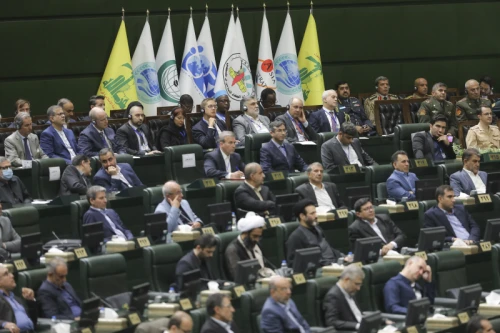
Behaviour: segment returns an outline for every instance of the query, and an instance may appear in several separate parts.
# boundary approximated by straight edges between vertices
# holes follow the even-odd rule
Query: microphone
[[[107,307],[113,309],[114,309],[114,305],[113,307],[109,302],[106,301],[102,298],[93,292],[91,292],[91,295],[96,298],[98,298],[101,302],[102,303]]]
[[[60,244],[64,244],[68,242],[67,241],[66,239],[62,240],[58,237],[54,231],[52,231],[52,233],[55,237],[60,243]]]

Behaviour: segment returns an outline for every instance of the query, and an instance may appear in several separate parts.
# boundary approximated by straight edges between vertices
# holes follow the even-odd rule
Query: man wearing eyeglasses
[[[477,116],[479,120],[479,124],[470,128],[467,134],[466,138],[466,142],[467,148],[485,149],[496,149],[500,148],[500,131],[496,125],[491,125],[492,119],[492,111],[490,107],[481,107],[477,112]]]
[[[230,332],[237,333],[240,331],[233,320],[233,314],[235,310],[231,303],[230,296],[220,293],[216,293],[209,296],[206,303],[207,314],[210,316],[205,322],[201,329],[201,333],[226,333]]]
[[[0,159],[0,168],[1,172],[0,177],[0,203],[10,206],[17,204],[31,203],[32,198],[21,180],[17,176],[13,175],[13,171],[11,166],[11,162],[5,157],[1,156]]]
[[[193,138],[196,143],[202,146],[203,149],[212,149],[218,147],[219,137],[220,133],[227,130],[225,123],[216,116],[217,104],[216,100],[212,98],[206,98],[201,103],[201,111],[203,115],[203,118],[193,126],[192,131]]]

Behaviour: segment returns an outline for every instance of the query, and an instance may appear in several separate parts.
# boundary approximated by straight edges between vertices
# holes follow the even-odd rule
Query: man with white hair
[[[211,152],[204,155],[204,167],[205,175],[210,178],[231,179],[240,179],[244,176],[243,172],[245,166],[239,154],[235,152],[236,142],[234,133],[229,131],[222,131],[219,136],[219,148],[217,148]]]
[[[245,135],[249,134],[258,133],[269,133],[269,126],[270,122],[269,118],[263,115],[259,115],[259,107],[255,98],[256,97],[251,96],[249,97],[244,97],[240,102],[240,110],[244,113],[237,117],[232,123],[233,130],[235,134],[236,140],[239,140],[238,146],[244,146],[245,139]]]
[[[286,126],[287,136],[286,138],[289,143],[301,142],[306,141],[315,141],[317,138],[317,133],[308,122],[305,115],[303,107],[303,102],[300,98],[295,97],[291,98],[287,107],[288,111],[284,114],[277,117],[275,120],[279,120],[283,122]]]
[[[174,181],[168,181],[163,185],[162,192],[165,199],[155,208],[155,213],[167,213],[167,220],[166,218],[168,235],[167,241],[171,239],[171,233],[177,229],[179,225],[188,225],[194,228],[200,228],[203,224],[202,220],[194,213],[189,204],[188,201],[183,199],[183,194],[180,185]]]
[[[102,108],[94,107],[90,112],[91,122],[80,134],[78,140],[78,148],[83,155],[90,157],[97,156],[100,150],[104,148],[109,148],[117,153],[121,153],[120,149],[115,142],[115,135],[114,130],[108,127],[108,120],[106,112]]]
[[[465,85],[466,97],[462,99],[456,103],[456,117],[458,121],[473,120],[478,120],[478,113],[481,109],[481,107],[486,107],[491,108],[491,101],[488,99],[482,99],[481,97],[480,86],[478,81],[471,79],[466,82]],[[492,123],[496,123],[496,118],[495,120],[493,116]]]
[[[334,89],[324,91],[322,95],[323,107],[320,109],[312,113],[309,118],[310,125],[317,133],[324,132],[338,132],[340,126],[345,120],[345,115],[343,111],[339,111],[338,106],[338,102],[337,93]]]
[[[266,259],[263,254],[258,243],[262,237],[263,229],[265,226],[265,222],[264,218],[252,212],[248,212],[245,217],[238,221],[237,228],[242,233],[228,245],[225,252],[226,263],[226,267],[229,273],[230,273],[229,280],[235,280],[237,264],[240,261],[252,259],[257,259],[261,267],[260,275],[268,277],[275,274],[265,265],[272,266]]]

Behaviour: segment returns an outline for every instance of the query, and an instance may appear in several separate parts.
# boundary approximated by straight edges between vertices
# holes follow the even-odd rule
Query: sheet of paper
[[[196,165],[195,154],[193,153],[189,154],[183,154],[182,157],[182,164],[183,168],[188,168],[195,167]]]
[[[61,167],[49,167],[49,181],[55,181],[60,180],[61,173],[60,168]]]
[[[31,203],[35,205],[40,204],[40,205],[43,204],[47,204],[52,200],[36,200],[36,199],[31,202]]]
[[[492,291],[485,299],[486,299],[486,303],[489,305],[496,305],[500,304],[500,294],[498,294]]]
[[[303,141],[301,142],[295,142],[295,144],[306,145],[316,145],[316,143],[312,141]]]
[[[22,160],[22,168],[27,169],[31,169],[32,167],[32,160]]]

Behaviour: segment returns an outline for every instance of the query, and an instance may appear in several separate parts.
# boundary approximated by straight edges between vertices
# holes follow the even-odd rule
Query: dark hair
[[[346,84],[348,85],[350,84],[346,81],[339,81],[335,83],[334,88],[336,90],[338,90],[339,86],[342,85]]]
[[[489,85],[491,87],[489,88],[493,88],[494,82],[492,78],[488,76],[484,76],[479,79],[479,83],[483,82]]]
[[[126,110],[124,117],[126,118],[130,115],[130,111],[132,107],[138,106],[142,109],[144,110],[143,104],[141,102],[137,101],[132,101],[134,102],[129,103]]]
[[[98,154],[99,158],[101,157],[99,156],[103,156],[110,152],[114,157],[114,153],[112,149],[110,148],[104,148],[100,150]]]
[[[469,159],[473,156],[481,157],[480,151],[475,148],[468,148],[463,151],[462,159],[463,163],[464,161]]]
[[[353,137],[357,137],[358,135],[358,133],[356,129],[356,126],[350,122],[345,122],[340,126],[339,133],[347,134]]]
[[[479,116],[483,115],[482,114],[482,109],[485,108],[490,109],[491,111],[491,107],[489,106],[482,106],[476,111],[476,115]]]
[[[269,88],[264,88],[266,89],[262,90],[260,98],[261,98],[261,101],[263,101],[267,99],[268,95],[276,95],[276,93],[273,89]]]
[[[105,99],[104,96],[100,95],[94,95],[90,97],[89,102],[89,107],[90,109],[94,106],[96,105],[96,100],[100,99],[104,100]]]
[[[361,207],[370,202],[371,204],[371,199],[367,197],[365,198],[361,198],[356,201],[354,205],[354,210],[359,213],[360,211],[361,213]]]
[[[293,207],[293,213],[297,218],[298,219],[300,218],[300,214],[306,214],[306,212],[305,208],[309,206],[315,206],[315,204],[312,200],[308,199],[303,199],[296,203]]]
[[[222,307],[224,298],[229,298],[229,296],[221,293],[214,293],[209,296],[206,301],[206,307],[207,313],[210,317],[211,316],[215,315],[215,307]]]
[[[391,157],[391,164],[395,163],[398,159],[399,154],[400,155],[404,155],[408,156],[408,154],[403,150],[399,150],[394,153],[393,154]]]
[[[180,98],[179,100],[179,104],[194,104],[193,99],[189,94],[183,94]]]
[[[176,107],[175,109],[171,111],[171,115],[172,119],[176,117],[181,113],[183,113],[183,114],[185,118],[185,115],[184,110],[180,107]]]
[[[431,119],[430,124],[433,125],[437,122],[445,122],[447,127],[448,125],[448,120],[446,116],[442,114],[439,114],[437,115]]]
[[[75,166],[81,165],[82,162],[88,162],[89,160],[88,156],[82,155],[76,155],[72,160],[72,165]]]
[[[436,190],[435,194],[435,198],[437,201],[439,196],[444,196],[445,192],[448,191],[454,191],[452,187],[449,185],[440,185]]]
[[[195,240],[194,245],[195,249],[198,245],[202,249],[215,247],[217,244],[217,240],[214,235],[210,234],[203,234],[205,235],[201,235],[198,239]]]
[[[469,322],[467,324],[466,329],[466,333],[475,333],[482,329],[481,321],[483,320],[487,320],[486,318],[479,315],[474,315],[474,316],[470,318]]]
[[[274,132],[276,128],[277,128],[284,125],[286,127],[285,123],[282,121],[278,119],[279,120],[275,120],[269,124],[269,126],[270,132]]]

